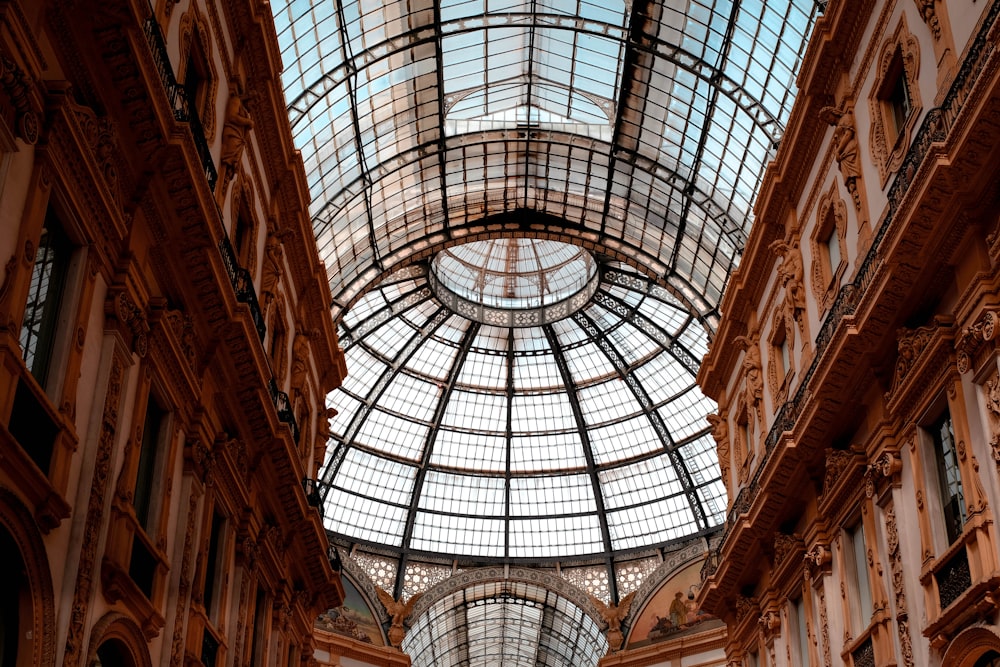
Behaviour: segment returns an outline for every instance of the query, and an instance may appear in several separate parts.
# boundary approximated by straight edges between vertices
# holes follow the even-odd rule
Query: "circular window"
[[[503,326],[533,326],[562,319],[583,307],[597,289],[597,262],[589,252],[577,246],[552,240],[524,238],[505,238],[462,244],[437,253],[431,264],[430,283],[437,297],[458,313],[484,323]]]

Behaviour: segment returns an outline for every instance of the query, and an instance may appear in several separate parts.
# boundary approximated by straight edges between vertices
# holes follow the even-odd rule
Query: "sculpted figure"
[[[706,418],[712,426],[712,435],[717,444],[717,454],[719,461],[722,479],[727,490],[730,490],[730,447],[728,429],[728,421],[719,415],[715,414],[709,414]]]
[[[304,385],[308,368],[308,361],[310,353],[310,346],[311,332],[307,330],[297,334],[292,347],[292,359],[290,385],[295,390],[301,391]]]
[[[386,591],[376,585],[376,593],[391,619],[391,624],[388,636],[390,642],[394,647],[399,648],[405,635],[405,629],[402,622],[408,617],[417,601],[424,595],[419,593],[412,596],[404,603],[402,599],[396,600]]]
[[[783,309],[788,332],[794,332],[793,322],[802,327],[801,317],[806,305],[803,261],[798,242],[794,242],[790,245],[783,241],[779,240],[772,243],[770,249],[783,258],[778,271],[778,279],[785,289]]]
[[[833,138],[836,159],[847,188],[851,195],[857,209],[860,209],[860,197],[857,187],[857,181],[861,174],[859,159],[859,148],[856,133],[853,112],[828,105],[820,111],[820,118],[835,127]]]
[[[224,179],[227,183],[234,176],[245,147],[247,134],[254,127],[254,123],[244,105],[242,86],[237,83],[228,101],[222,134],[221,163],[225,171]]]
[[[589,596],[592,602],[608,625],[607,636],[610,651],[615,652],[621,649],[624,639],[624,635],[621,629],[622,622],[629,612],[635,594],[635,590],[621,599],[618,605],[607,605],[594,596]]]
[[[261,292],[264,299],[265,309],[276,295],[277,287],[283,272],[283,252],[281,235],[274,233],[268,235],[265,247],[265,253],[261,287]]]

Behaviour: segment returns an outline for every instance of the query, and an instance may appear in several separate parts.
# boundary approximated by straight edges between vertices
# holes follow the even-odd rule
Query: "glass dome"
[[[430,289],[430,266],[420,263],[392,275],[368,293],[345,317],[339,331],[351,374],[329,400],[340,412],[331,422],[333,435],[323,481],[327,492],[327,528],[346,539],[410,554],[421,552],[471,562],[561,560],[602,557],[669,543],[711,530],[722,522],[726,500],[705,415],[715,409],[695,385],[698,360],[706,350],[706,330],[685,305],[667,290],[619,264],[594,267],[594,292],[578,310],[567,309],[563,318],[535,325],[500,326],[483,323],[449,307]],[[556,245],[553,249],[587,276],[590,256]],[[522,241],[492,243],[495,250],[532,247]],[[441,265],[439,255],[428,265]]]
[[[366,570],[397,595],[418,593],[408,574],[418,561],[447,577],[460,562],[551,562],[562,573],[593,568],[608,583],[601,599],[617,602],[641,549],[655,561],[658,546],[718,530],[726,502],[705,414],[714,410],[693,381],[710,332],[718,325],[720,300],[753,225],[755,193],[781,141],[796,92],[795,78],[824,0],[722,1],[532,0],[272,0],[290,127],[304,163],[314,234],[331,289],[331,311],[347,356],[348,379],[328,400],[338,410],[321,475],[327,528],[354,559],[377,563]]]
[[[477,241],[448,248],[437,253],[430,265],[429,282],[435,296],[454,311],[481,323],[502,326],[534,326],[561,319],[583,306],[595,292],[597,285],[597,264],[589,252],[577,246],[553,240],[525,238],[508,238],[484,241]]]

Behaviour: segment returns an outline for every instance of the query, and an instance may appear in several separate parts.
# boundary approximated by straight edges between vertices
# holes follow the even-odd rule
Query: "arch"
[[[974,667],[978,659],[990,651],[1000,652],[1000,637],[996,630],[996,626],[975,626],[962,631],[953,639],[944,653],[942,660],[942,667]]]
[[[30,660],[25,662],[19,655],[18,664],[27,664],[33,667],[52,667],[55,663],[55,612],[53,587],[48,559],[39,528],[31,513],[18,497],[10,490],[0,487],[0,529],[8,533],[19,553],[16,554],[25,573],[27,586],[20,608],[30,606],[30,612],[26,615],[31,627]],[[0,558],[6,559],[6,555],[0,554]]]
[[[454,593],[480,583],[499,581],[521,582],[536,585],[563,597],[578,607],[600,627],[606,625],[603,617],[586,592],[557,575],[527,567],[508,567],[500,566],[470,569],[458,573],[427,590],[413,607],[409,619],[417,618],[437,602]]]
[[[91,665],[97,660],[99,651],[104,647],[110,646],[117,650],[127,662],[123,660],[122,664],[128,667],[152,667],[152,662],[149,654],[147,642],[141,630],[136,622],[130,618],[118,612],[108,612],[94,626],[91,632],[86,664]]]
[[[676,574],[696,560],[705,558],[709,553],[708,545],[702,538],[689,543],[678,550],[664,555],[665,559],[655,570],[645,577],[637,590],[630,610],[623,623],[628,629],[627,635],[631,632],[632,626],[642,613],[647,605],[656,595],[662,586],[670,580]],[[631,638],[626,635],[626,643]]]

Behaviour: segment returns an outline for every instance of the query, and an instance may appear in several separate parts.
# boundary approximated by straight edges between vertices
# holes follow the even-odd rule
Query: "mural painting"
[[[320,615],[315,624],[317,628],[330,632],[347,636],[359,641],[379,646],[385,645],[381,630],[376,619],[364,597],[354,584],[344,575],[342,579],[345,592],[344,605],[329,610]]]
[[[678,572],[664,583],[656,593],[652,596],[633,622],[628,642],[627,648],[636,648],[690,633],[722,625],[722,621],[702,611],[696,604],[695,595],[700,579],[700,561]]]

